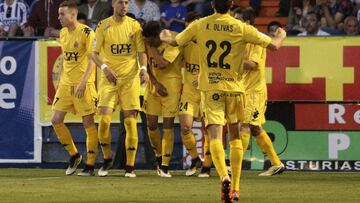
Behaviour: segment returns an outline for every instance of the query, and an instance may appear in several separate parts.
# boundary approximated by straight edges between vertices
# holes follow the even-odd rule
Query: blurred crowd
[[[360,0],[279,0],[279,11],[274,14],[274,17],[288,17],[288,22],[286,28],[289,36],[330,35],[359,35],[360,9]],[[64,0],[0,0],[0,37],[12,37],[16,36],[33,37],[58,37],[61,26],[58,20],[58,6]],[[152,20],[158,20],[162,23],[163,27],[174,31],[181,32],[185,27],[185,18],[187,13],[191,11],[195,11],[205,16],[212,14],[211,4],[211,0],[130,0],[129,5],[129,11],[130,15],[144,22]],[[112,11],[111,0],[77,0],[79,7],[79,13],[78,17],[80,21],[95,29],[99,21],[112,15]],[[249,0],[252,7],[258,16],[261,9],[261,0]],[[271,24],[277,24],[277,22],[271,22]],[[239,9],[234,7],[234,10]]]
[[[307,35],[308,32],[318,35],[359,35],[360,5],[360,0],[292,0],[290,5],[287,28],[289,35]]]

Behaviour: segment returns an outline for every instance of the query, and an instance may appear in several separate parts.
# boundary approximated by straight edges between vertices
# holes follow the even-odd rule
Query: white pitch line
[[[62,177],[42,177],[40,178],[29,178],[25,180],[45,180],[58,179]]]

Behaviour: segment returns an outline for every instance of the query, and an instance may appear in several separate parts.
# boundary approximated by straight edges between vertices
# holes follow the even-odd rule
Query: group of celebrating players
[[[213,162],[219,175],[222,187],[221,191],[222,199],[229,203],[240,198],[240,179],[243,155],[248,146],[250,135],[254,136],[258,145],[269,157],[272,167],[259,175],[268,176],[278,174],[284,170],[284,166],[279,159],[267,134],[261,127],[265,121],[267,95],[265,73],[266,49],[278,50],[287,34],[280,28],[270,37],[261,33],[251,26],[255,18],[250,10],[245,10],[238,20],[228,14],[233,0],[213,0],[212,5],[216,14],[203,18],[195,13],[189,13],[186,19],[186,28],[181,34],[162,29],[159,22],[151,21],[142,26],[136,20],[126,16],[128,9],[128,0],[113,0],[114,15],[100,22],[95,32],[87,26],[77,22],[77,7],[74,1],[64,1],[59,8],[59,19],[63,28],[60,33],[60,40],[63,56],[61,75],[53,104],[52,124],[58,138],[70,155],[70,163],[65,175],[73,175],[82,159],[74,143],[70,131],[63,122],[67,112],[81,116],[87,136],[86,142],[87,158],[85,168],[77,175],[84,176],[94,176],[94,168],[99,142],[102,150],[104,161],[102,166],[98,171],[98,176],[107,176],[112,163],[110,124],[113,111],[119,105],[124,114],[126,158],[125,177],[136,177],[134,166],[138,143],[137,114],[140,109],[140,84],[147,84],[142,109],[146,114],[148,126],[148,135],[158,163],[157,175],[167,178],[172,177],[168,170],[174,143],[174,119],[178,114],[180,119],[182,141],[192,159],[192,163],[185,175],[190,176],[196,174],[196,168],[203,165],[199,177],[209,177],[210,169]],[[192,131],[193,119],[201,120],[206,128],[204,151],[204,160],[200,159],[196,147],[195,137]],[[223,125],[227,125],[230,135],[230,158],[231,178],[228,173],[222,139]],[[97,93],[95,85],[95,67],[102,70]],[[159,116],[163,118],[162,134],[158,126]],[[98,129],[94,121],[94,113],[98,113]]]

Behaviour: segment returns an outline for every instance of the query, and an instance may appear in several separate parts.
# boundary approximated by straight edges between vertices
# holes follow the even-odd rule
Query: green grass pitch
[[[133,179],[123,177],[124,171],[112,170],[109,177],[88,177],[64,176],[64,170],[32,169],[0,169],[0,202],[78,202],[192,202],[220,202],[220,183],[215,171],[212,171],[212,177],[208,179],[202,179],[195,177],[184,177],[184,171],[172,171],[173,178],[167,179],[158,177],[154,171],[136,171],[138,177]],[[252,202],[257,203],[272,202],[282,202],[286,203],[299,202],[309,203],[348,202],[360,202],[360,173],[314,172],[293,172],[287,171],[282,175],[271,177],[257,177],[258,171],[243,171],[241,186],[241,197],[240,202]]]

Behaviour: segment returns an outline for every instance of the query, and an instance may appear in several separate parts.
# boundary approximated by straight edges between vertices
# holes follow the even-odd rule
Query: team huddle
[[[260,127],[264,124],[267,96],[265,70],[266,49],[278,50],[287,34],[280,28],[270,37],[259,32],[252,26],[253,16],[246,11],[237,20],[228,13],[233,0],[213,0],[212,4],[216,14],[202,18],[197,13],[189,13],[185,20],[187,27],[181,34],[162,29],[159,22],[151,21],[141,26],[138,21],[127,16],[128,0],[113,0],[114,15],[100,22],[95,32],[87,26],[76,22],[77,12],[76,2],[64,1],[59,8],[59,19],[63,28],[60,33],[60,40],[63,56],[62,70],[53,105],[53,127],[60,141],[71,156],[66,175],[74,174],[82,159],[74,143],[70,132],[64,123],[65,114],[70,112],[82,117],[87,136],[86,143],[87,154],[86,167],[77,175],[82,176],[94,176],[94,168],[99,142],[101,147],[104,159],[103,165],[98,171],[98,176],[107,176],[112,163],[111,136],[110,131],[111,115],[118,104],[124,115],[126,158],[125,177],[135,177],[134,168],[136,153],[138,145],[137,114],[141,109],[145,112],[148,125],[148,135],[158,163],[157,173],[161,177],[168,178],[172,177],[168,169],[174,144],[174,118],[179,115],[182,141],[192,159],[191,167],[185,172],[187,176],[194,175],[198,167],[202,166],[199,177],[208,177],[213,162],[221,181],[221,198],[227,202],[240,199],[240,179],[243,156],[249,144],[250,135],[254,136],[258,145],[269,157],[272,167],[259,175],[268,176],[280,173],[284,170],[284,166],[279,159],[266,132]],[[193,120],[201,120],[206,130],[204,149],[204,160],[200,159],[196,147],[195,137],[192,131]],[[230,159],[231,177],[229,176],[225,161],[225,153],[222,139],[223,125],[227,125],[230,135]],[[95,86],[95,71],[96,66],[102,71],[97,92]],[[139,99],[141,84],[147,84],[142,108]],[[163,117],[162,134],[158,126],[159,117]],[[94,113],[98,114],[98,129],[95,125]]]

